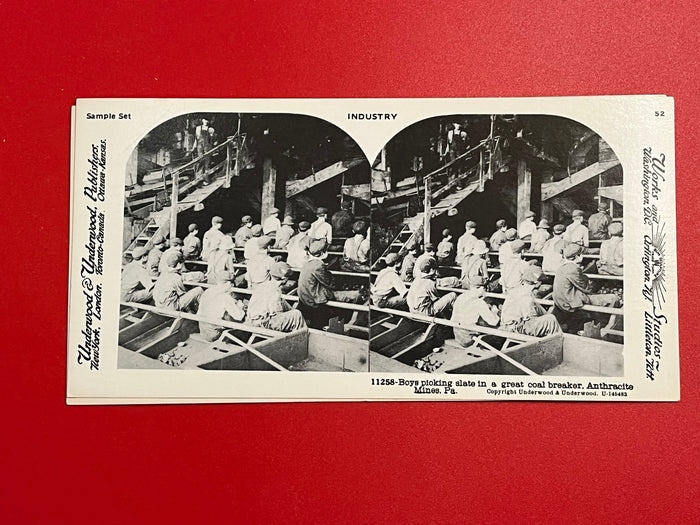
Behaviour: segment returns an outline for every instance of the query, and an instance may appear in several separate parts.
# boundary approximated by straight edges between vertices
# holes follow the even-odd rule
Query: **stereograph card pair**
[[[78,100],[73,111],[67,402],[75,404],[317,401],[326,400],[446,400],[671,401],[680,399],[675,228],[674,100],[664,95],[516,99]]]

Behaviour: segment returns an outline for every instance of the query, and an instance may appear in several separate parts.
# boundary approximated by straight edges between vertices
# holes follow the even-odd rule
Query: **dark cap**
[[[428,258],[421,262],[419,269],[419,271],[425,274],[427,274],[436,269],[437,264],[435,260],[431,257],[432,258]]]
[[[476,229],[477,225],[476,222],[470,220],[465,223],[465,228],[469,228]]]
[[[188,231],[191,232],[192,232],[198,229],[198,225],[194,223],[193,223],[188,226]]]
[[[517,231],[515,228],[511,228],[507,230],[506,230],[505,234],[506,240],[507,240],[511,241],[516,239],[517,235]]]
[[[301,221],[298,226],[300,231],[306,231],[310,229],[310,223],[307,221]]]
[[[609,208],[609,206],[607,202],[601,201],[598,206],[598,210],[603,211],[607,211]]]
[[[434,244],[430,242],[424,244],[424,251],[427,252],[435,251],[435,249],[436,249]]]
[[[250,215],[246,215],[241,218],[241,223],[244,224],[250,224],[254,221],[252,221],[252,217]]]
[[[572,211],[572,217],[582,217],[584,216],[584,212],[581,210],[577,210],[579,209]]]
[[[269,213],[270,215],[279,214],[280,212],[280,210],[278,208],[274,207],[270,209]]]
[[[543,273],[541,267],[534,265],[528,265],[522,270],[521,280],[526,282],[533,283],[539,282],[541,280]]]
[[[565,232],[566,228],[564,225],[560,224],[555,224],[553,227],[553,232],[556,234],[560,234],[564,232]]]
[[[169,268],[174,268],[178,266],[183,260],[182,254],[176,251],[172,251],[164,254],[165,265]]]
[[[445,237],[449,236],[450,234],[450,230],[448,229],[444,229],[442,232],[442,236]]]
[[[170,245],[173,246],[183,246],[183,241],[179,237],[175,237],[170,241]]]
[[[270,275],[275,279],[282,280],[288,277],[291,272],[291,267],[285,262],[281,261],[279,262],[275,262],[271,267],[269,271]]]
[[[496,222],[497,229],[498,227],[499,229],[503,227],[507,224],[505,220],[501,219]]]
[[[262,235],[263,229],[261,225],[257,224],[251,227],[251,235],[254,237],[258,237]]]
[[[352,231],[356,234],[364,233],[366,229],[365,223],[362,221],[355,221],[352,226]]]
[[[537,228],[542,229],[549,229],[550,226],[548,221],[545,219],[541,219],[537,227]]]
[[[327,208],[323,207],[318,207],[316,210],[316,215],[319,216],[323,215],[327,215],[328,211]]]
[[[294,221],[292,217],[290,216],[286,216],[283,221],[282,224],[283,225],[293,226],[294,225]]]
[[[212,219],[212,224],[221,224],[223,223],[223,219],[219,216],[214,216]]]

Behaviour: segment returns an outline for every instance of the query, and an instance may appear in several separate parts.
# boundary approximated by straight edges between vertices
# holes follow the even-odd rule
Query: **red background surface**
[[[2,435],[0,508],[6,522],[202,522],[214,518],[229,522],[481,522],[485,523],[698,522],[699,429],[697,224],[696,173],[698,142],[698,15],[692,2],[561,2],[545,8],[534,2],[477,3],[405,1],[398,8],[356,0],[352,2],[234,2],[214,9],[201,2],[71,2],[69,8],[47,2],[0,2],[0,167],[3,185],[4,248],[2,290]],[[69,200],[69,118],[71,105],[77,97],[445,97],[647,94],[670,94],[676,99],[679,278],[680,282],[682,397],[681,403],[386,403],[189,406],[66,407],[64,402]]]

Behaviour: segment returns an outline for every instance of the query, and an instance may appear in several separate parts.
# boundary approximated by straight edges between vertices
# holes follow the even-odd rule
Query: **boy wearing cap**
[[[306,316],[314,320],[315,326],[322,326],[328,319],[328,312],[322,308],[327,302],[333,300],[350,303],[360,303],[365,302],[360,291],[334,291],[335,284],[333,276],[327,267],[325,260],[327,256],[328,244],[324,238],[310,241],[309,250],[310,259],[301,269],[298,286],[298,293],[300,300],[300,307]]]
[[[223,271],[216,274],[215,281],[216,285],[204,291],[199,300],[199,307],[197,311],[197,315],[214,320],[241,321],[245,318],[245,313],[242,302],[234,298],[232,294],[233,284],[232,280],[233,274],[227,271]],[[208,341],[214,341],[218,339],[226,328],[213,324],[200,321],[199,326],[200,337]]]
[[[217,249],[210,253],[207,270],[207,282],[213,284],[217,283],[218,276],[223,272],[235,272],[235,268],[232,264],[235,258],[233,254],[234,243],[232,239],[229,235],[225,235]]]
[[[563,249],[568,243],[563,237],[566,228],[561,224],[556,224],[553,228],[553,234],[552,238],[546,241],[542,249],[543,259],[542,266],[543,272],[556,272],[564,261],[562,254]]]
[[[159,270],[160,262],[164,252],[163,251],[165,244],[165,238],[159,235],[153,239],[153,246],[148,255],[146,266],[152,278],[157,278],[159,275]]]
[[[479,276],[473,276],[468,283],[468,290],[460,294],[454,303],[451,320],[462,325],[475,325],[481,320],[491,326],[495,326],[499,323],[498,309],[496,305],[489,306],[483,299],[485,292],[485,280]],[[465,328],[454,328],[454,332],[455,338],[460,345],[464,347],[468,347],[472,345],[474,336],[479,334]]]
[[[351,211],[352,205],[351,201],[346,200],[341,203],[341,209],[332,215],[331,220],[332,229],[335,235],[342,237],[348,237],[352,235],[352,226],[354,222],[354,217]]]
[[[414,278],[413,276],[418,253],[419,249],[417,244],[410,244],[407,248],[408,252],[404,257],[401,265],[400,276],[403,282],[412,282]]]
[[[310,227],[310,223],[306,221],[299,222],[299,233],[291,238],[287,247],[288,254],[287,259],[288,264],[293,268],[300,269],[309,260],[308,249],[310,240],[308,235],[308,231]]]
[[[183,244],[183,256],[187,259],[197,259],[201,252],[202,245],[200,240],[198,237],[198,225],[193,223],[188,226],[188,234],[185,238]]]
[[[253,221],[251,216],[247,215],[242,217],[241,221],[241,225],[235,233],[234,236],[235,243],[235,247],[241,248],[245,247],[246,243],[252,236]]]
[[[270,214],[268,218],[266,218],[262,225],[263,231],[263,235],[269,236],[274,238],[279,230],[281,226],[279,219],[280,210],[274,207],[270,209]]]
[[[457,264],[461,265],[466,258],[473,253],[473,249],[478,239],[474,235],[477,225],[475,222],[470,220],[465,223],[465,233],[458,239],[457,246],[457,251],[455,260]]]
[[[582,270],[581,265],[584,248],[577,244],[570,243],[564,248],[563,253],[565,261],[556,272],[554,280],[553,295],[554,302],[559,311],[573,313],[578,311],[585,304],[607,307],[618,307],[618,297],[614,294],[592,294],[592,284]]]
[[[583,225],[584,213],[582,210],[574,210],[572,214],[572,223],[565,229],[564,238],[568,242],[577,244],[586,248],[589,246],[589,232],[587,227]]]
[[[284,262],[274,262],[269,271],[271,279],[258,285],[253,293],[248,306],[248,318],[251,324],[276,331],[289,332],[307,327],[301,311],[292,308],[282,296],[281,285],[291,276],[291,270],[288,264]]]
[[[221,231],[223,220],[220,216],[214,216],[211,221],[212,227],[203,235],[202,250],[202,259],[207,261],[211,252],[217,248],[225,236]]]
[[[534,221],[535,214],[532,210],[525,213],[525,219],[521,222],[518,228],[518,237],[523,240],[530,240],[532,235],[536,232],[537,227]]]
[[[588,220],[589,238],[596,240],[603,240],[608,239],[608,229],[612,222],[612,218],[608,212],[608,203],[601,201],[598,206],[598,212],[590,216]]]
[[[451,265],[454,261],[454,254],[455,246],[452,240],[452,236],[448,228],[442,231],[442,241],[438,245],[436,253],[437,261],[439,265]]]
[[[600,249],[600,258],[597,262],[598,272],[601,274],[623,276],[623,260],[624,250],[622,234],[623,234],[623,227],[621,223],[614,222],[608,226],[609,239],[602,241]]]
[[[551,236],[549,230],[550,225],[546,219],[542,219],[537,226],[537,230],[533,233],[531,237],[530,252],[535,253],[541,253],[545,243],[549,240]]]
[[[262,235],[262,225],[254,225],[251,229],[251,236],[245,244],[244,249],[244,259],[247,261],[251,259],[256,256],[259,252],[258,240]]]
[[[520,283],[523,270],[528,266],[528,263],[522,259],[522,253],[525,247],[525,242],[521,239],[516,239],[507,245],[513,255],[505,260],[501,265],[501,282],[503,293],[508,293],[508,291],[518,286]]]
[[[441,297],[437,294],[436,271],[437,262],[432,257],[420,263],[419,270],[419,277],[415,279],[410,288],[407,295],[407,303],[411,312],[434,317],[440,316],[445,317],[452,306],[456,299],[456,295],[453,291]]]
[[[180,238],[176,237],[170,241],[170,245],[163,253],[160,259],[158,266],[158,274],[160,275],[166,271],[165,261],[163,256],[167,254],[172,253],[178,253],[184,257],[183,250],[183,242]]]
[[[501,267],[510,259],[516,258],[519,259],[520,257],[515,255],[512,250],[511,245],[517,238],[517,230],[514,228],[510,228],[505,231],[505,242],[500,246],[498,255],[499,263]]]
[[[501,314],[501,327],[505,330],[538,337],[542,337],[561,332],[561,328],[555,316],[547,313],[541,305],[536,302],[535,289],[539,287],[542,276],[542,270],[538,267],[531,264],[523,270],[520,284],[509,291],[506,295]]]
[[[269,236],[262,236],[255,239],[258,246],[258,252],[251,258],[246,260],[246,275],[248,282],[250,288],[254,290],[259,284],[270,280],[270,269],[276,260],[269,256],[268,251],[274,242]]]
[[[275,239],[275,248],[280,249],[285,249],[287,248],[291,238],[294,236],[295,232],[293,227],[294,223],[292,216],[286,216],[279,229],[277,232]]]
[[[166,262],[166,272],[159,277],[153,289],[153,297],[156,306],[161,307],[169,308],[180,311],[188,311],[192,312],[196,311],[196,304],[203,291],[201,287],[192,288],[188,290],[184,284],[184,280],[181,274],[183,267],[183,259],[181,254],[172,252],[165,256]]]
[[[310,238],[313,240],[325,239],[329,246],[333,242],[333,233],[332,226],[326,222],[327,216],[327,209],[323,207],[319,207],[316,211],[317,220],[312,223],[309,233]]]
[[[397,269],[400,260],[398,254],[394,253],[390,253],[385,259],[386,267],[381,270],[377,276],[370,290],[371,294],[372,303],[379,308],[389,308],[406,310],[407,306],[406,297],[408,290],[398,274]]]
[[[498,251],[503,244],[507,241],[506,236],[506,231],[508,230],[506,221],[500,218],[496,223],[497,230],[492,234],[489,240],[489,246],[492,251]]]
[[[486,244],[483,240],[478,240],[474,247],[473,253],[462,263],[460,281],[462,287],[468,289],[472,281],[479,277],[482,281],[487,282],[489,277],[488,272],[488,265],[487,258],[488,248]]]
[[[431,260],[435,263],[435,267],[437,270],[437,261],[435,257],[436,254],[435,247],[432,243],[426,243],[424,249],[424,253],[418,257],[413,268],[413,278],[414,280],[420,277],[421,272],[420,268],[426,261]],[[441,287],[456,288],[460,286],[460,279],[456,277],[444,277],[440,278],[436,278],[437,285]]]
[[[132,254],[132,261],[124,267],[121,276],[121,291],[120,300],[126,302],[148,303],[152,297],[153,282],[149,272],[145,264],[147,260],[147,250],[142,247],[137,247]]]
[[[349,238],[345,241],[343,252],[343,260],[341,266],[344,271],[361,272],[369,272],[369,255],[365,249],[365,236],[366,226],[363,221],[357,221],[351,226],[354,236]]]

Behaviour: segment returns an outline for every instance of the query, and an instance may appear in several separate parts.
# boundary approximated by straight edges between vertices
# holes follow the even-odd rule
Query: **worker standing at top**
[[[342,269],[347,271],[362,272],[369,272],[369,255],[365,250],[365,232],[367,228],[363,221],[357,221],[351,226],[354,236],[347,239],[344,244]]]
[[[457,250],[455,262],[460,265],[461,265],[466,258],[471,255],[478,239],[474,236],[477,226],[476,222],[470,220],[465,223],[465,232],[459,239],[457,245]]]
[[[274,207],[270,209],[270,213],[268,217],[263,221],[262,227],[263,235],[269,236],[274,238],[279,230],[281,226],[279,218],[280,210]]]
[[[308,235],[308,231],[310,227],[310,223],[307,221],[303,221],[299,223],[299,233],[291,238],[287,246],[288,255],[287,258],[287,263],[292,267],[298,269],[302,268],[305,263],[309,260],[308,249],[310,240]]]
[[[526,211],[525,218],[518,227],[518,237],[523,240],[529,241],[532,235],[536,232],[537,227],[534,221],[535,213],[532,211]]]
[[[623,275],[623,264],[624,248],[622,235],[623,233],[623,227],[621,223],[614,222],[610,224],[608,228],[610,239],[602,241],[600,251],[600,258],[597,262],[598,270],[600,274],[613,275]]]
[[[262,283],[257,286],[252,295],[248,307],[248,319],[251,324],[276,331],[289,332],[305,328],[306,324],[302,314],[298,309],[293,309],[283,297],[281,287],[291,274],[290,266],[284,262],[275,262],[270,269],[270,280]]]
[[[498,251],[502,245],[507,241],[505,233],[508,230],[506,221],[500,218],[496,223],[497,230],[493,233],[489,240],[490,249],[493,251]]]
[[[545,243],[551,236],[549,232],[549,222],[545,219],[541,219],[537,226],[537,230],[533,233],[531,237],[530,252],[535,253],[541,253]]]
[[[293,226],[294,226],[294,222],[292,216],[286,216],[279,229],[275,238],[275,248],[280,249],[286,249],[292,237],[295,233]]]
[[[354,217],[351,211],[352,207],[352,202],[348,200],[344,200],[341,204],[341,209],[332,215],[331,220],[332,229],[336,236],[345,237],[350,237],[352,234],[352,226],[354,222]]]
[[[241,225],[234,235],[235,247],[244,248],[246,243],[252,236],[253,221],[251,216],[247,215],[242,217],[241,221]]]
[[[559,267],[565,261],[562,254],[564,247],[569,243],[563,237],[566,228],[561,224],[555,224],[553,228],[553,237],[546,241],[542,249],[543,258],[542,269],[545,272],[556,272]]]
[[[568,226],[564,234],[564,239],[571,243],[577,244],[587,249],[589,245],[589,232],[587,227],[583,225],[584,213],[582,210],[574,210],[572,213],[572,218],[573,222]]]
[[[203,235],[202,250],[202,259],[207,261],[210,253],[217,248],[225,236],[221,231],[223,220],[220,216],[214,216],[211,221],[212,227]]]
[[[152,294],[153,282],[151,278],[150,273],[145,264],[147,259],[147,250],[143,247],[136,247],[132,254],[132,261],[124,267],[121,276],[121,293],[120,300],[126,302],[148,303],[152,298]]]
[[[328,210],[322,206],[316,209],[317,220],[312,223],[310,228],[309,235],[312,240],[316,240],[325,239],[329,246],[332,242],[333,238],[333,230],[331,225],[326,222]]]
[[[608,203],[601,201],[598,206],[598,212],[590,216],[588,220],[589,235],[590,239],[597,240],[604,240],[609,238],[608,233],[608,228],[612,222],[612,218],[608,212]]]
[[[201,241],[198,236],[199,231],[197,224],[193,223],[188,226],[188,235],[184,238],[183,253],[185,259],[197,259],[201,253],[202,245]]]

